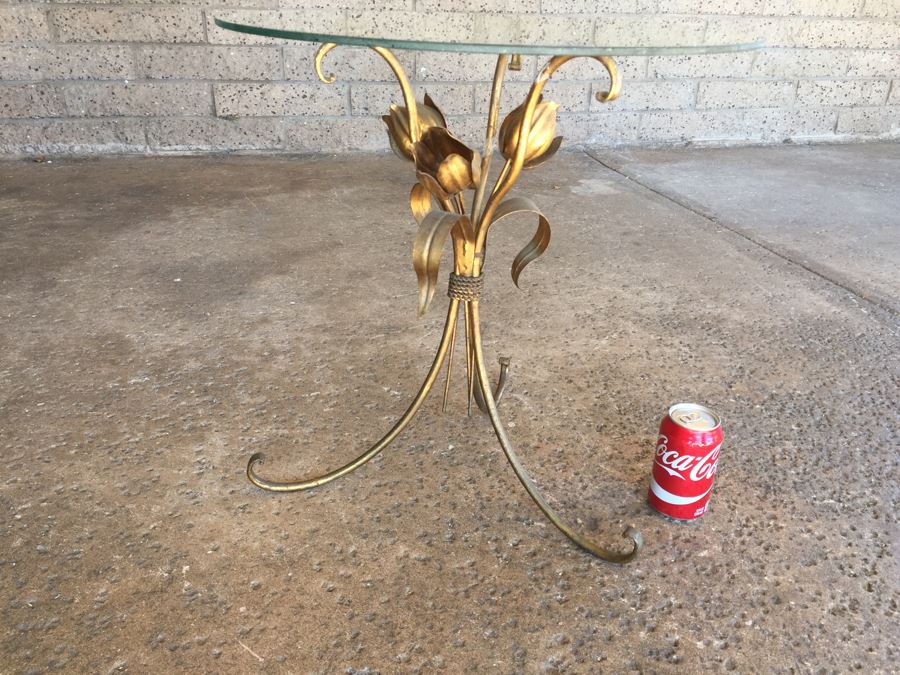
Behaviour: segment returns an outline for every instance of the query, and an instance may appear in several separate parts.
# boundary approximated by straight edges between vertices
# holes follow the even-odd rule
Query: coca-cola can
[[[680,520],[693,520],[703,515],[707,509],[717,467],[723,436],[719,416],[705,406],[689,403],[681,403],[670,406],[660,425],[648,495],[649,504],[663,515]]]

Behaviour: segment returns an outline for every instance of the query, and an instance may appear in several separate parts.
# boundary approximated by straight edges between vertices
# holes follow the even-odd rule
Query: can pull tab
[[[682,425],[687,426],[698,423],[703,419],[701,415],[696,412],[686,412],[678,414],[678,420]]]

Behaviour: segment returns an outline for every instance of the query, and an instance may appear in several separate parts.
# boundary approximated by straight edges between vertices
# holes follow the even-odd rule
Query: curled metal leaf
[[[326,55],[337,46],[336,43],[323,43],[318,49],[314,58],[314,66],[316,74],[319,80],[326,84],[331,84],[335,82],[336,76],[332,73],[325,75],[322,70],[322,62]]]
[[[418,316],[424,315],[433,298],[437,283],[437,277],[445,241],[452,228],[461,220],[469,221],[467,216],[456,214],[441,210],[432,210],[425,215],[420,224],[413,246],[413,264],[417,277],[419,289],[418,308]],[[468,223],[464,223],[462,227],[468,227]]]
[[[595,56],[593,58],[601,63],[608,72],[610,79],[610,86],[608,90],[604,91],[598,91],[595,95],[596,100],[600,102],[609,102],[615,100],[619,96],[622,84],[622,78],[617,65],[612,57],[606,56]]]
[[[518,213],[532,213],[538,216],[538,227],[536,233],[529,242],[518,254],[512,263],[511,272],[512,278],[517,287],[520,275],[526,266],[541,255],[549,246],[551,231],[548,220],[531,199],[524,197],[514,197],[501,202],[491,219],[491,224],[505,217]]]

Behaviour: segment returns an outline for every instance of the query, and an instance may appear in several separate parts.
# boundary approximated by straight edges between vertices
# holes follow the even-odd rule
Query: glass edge
[[[380,47],[411,50],[498,54],[595,56],[636,55],[695,55],[759,50],[765,46],[765,41],[761,39],[743,43],[711,45],[661,46],[657,47],[643,46],[564,46],[542,45],[515,45],[480,43],[423,41],[326,34],[270,28],[227,21],[214,17],[215,25],[224,29],[246,34],[308,42],[331,43],[351,46]]]

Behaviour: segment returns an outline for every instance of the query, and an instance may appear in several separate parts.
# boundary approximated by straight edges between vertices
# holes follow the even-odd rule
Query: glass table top
[[[584,27],[574,24],[564,43],[548,37],[540,17],[533,17],[533,24],[501,26],[494,30],[486,29],[468,31],[464,28],[450,28],[437,40],[412,39],[400,29],[394,28],[374,34],[372,30],[361,29],[338,34],[297,30],[288,25],[261,26],[233,22],[215,18],[215,24],[221,28],[247,34],[281,39],[367,47],[380,47],[409,50],[502,54],[595,56],[640,55],[676,55],[707,54],[753,50],[764,46],[764,41],[748,35],[745,42],[717,42],[714,34],[707,39],[706,32],[677,29],[672,33],[654,17],[604,22]],[[657,42],[652,36],[669,34],[670,44]]]

